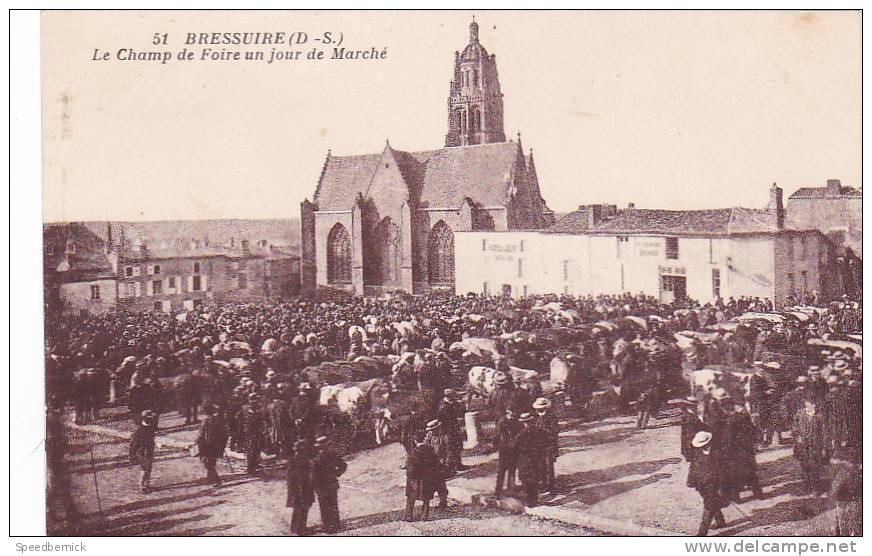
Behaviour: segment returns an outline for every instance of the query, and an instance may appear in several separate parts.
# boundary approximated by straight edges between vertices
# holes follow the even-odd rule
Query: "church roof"
[[[408,152],[392,149],[411,196],[418,197],[421,207],[458,209],[467,197],[482,206],[503,206],[506,202],[507,190],[518,155],[518,144],[511,142],[469,146],[449,147],[430,151]],[[316,192],[315,200],[319,210],[351,210],[358,194],[366,195],[382,154],[375,154],[352,156],[329,156]]]

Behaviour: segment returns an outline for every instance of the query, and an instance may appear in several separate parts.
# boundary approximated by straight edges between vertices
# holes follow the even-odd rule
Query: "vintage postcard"
[[[41,14],[46,531],[51,536],[742,536],[751,553],[778,536],[862,536],[862,13],[856,11],[48,11]],[[846,552],[848,543],[823,541],[820,552]]]

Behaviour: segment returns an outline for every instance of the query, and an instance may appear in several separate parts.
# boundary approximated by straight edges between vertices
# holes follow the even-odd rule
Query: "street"
[[[562,421],[557,475],[557,493],[542,495],[541,505],[526,512],[514,498],[497,503],[489,496],[495,481],[496,455],[479,449],[466,454],[463,461],[472,467],[448,482],[451,504],[447,512],[433,511],[429,522],[402,522],[404,496],[403,448],[397,443],[348,455],[349,469],[341,478],[340,503],[344,535],[685,535],[694,534],[701,512],[701,500],[694,490],[685,487],[688,465],[678,454],[678,429],[675,410],[665,410],[647,431],[636,431],[634,417],[618,416],[595,422]],[[130,421],[103,419],[95,426],[78,427],[73,433],[70,465],[75,504],[83,514],[80,533],[98,535],[287,535],[291,511],[285,507],[284,465],[267,465],[261,477],[247,477],[242,460],[227,458],[218,465],[225,483],[220,488],[203,485],[203,465],[181,448],[195,439],[196,426],[185,426],[175,412],[162,417],[152,481],[154,491],[144,495],[138,490],[139,468],[128,465],[125,432]],[[765,449],[757,455],[765,496],[764,500],[749,500],[747,491],[740,506],[733,504],[723,510],[729,525],[712,535],[810,535],[827,533],[832,524],[828,499],[799,494],[799,471],[789,446]],[[315,532],[320,521],[316,502],[308,519]]]

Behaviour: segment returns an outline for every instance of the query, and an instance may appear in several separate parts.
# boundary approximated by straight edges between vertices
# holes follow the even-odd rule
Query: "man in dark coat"
[[[433,494],[437,492],[444,483],[445,472],[441,463],[430,445],[423,442],[418,442],[413,450],[407,455],[406,464],[406,503],[404,521],[414,521],[414,508],[416,500],[421,500],[423,504],[423,513],[422,518],[425,522],[429,518],[430,504]]]
[[[806,398],[803,402],[803,406],[796,414],[793,421],[792,434],[794,441],[793,447],[794,455],[799,461],[802,472],[804,488],[809,492],[822,491],[821,478],[824,466],[828,463],[831,447],[826,429],[826,419],[818,408],[818,402],[811,398]]]
[[[265,422],[259,396],[256,392],[248,395],[248,403],[244,405],[241,411],[241,420],[243,443],[246,456],[246,461],[247,473],[254,474],[259,470],[261,453],[264,444],[265,426]]]
[[[327,437],[323,436],[316,439],[314,456],[312,460],[312,484],[318,500],[320,511],[323,531],[329,533],[335,533],[339,531],[340,525],[340,517],[338,503],[339,477],[347,470],[347,465],[339,455],[327,446]]]
[[[467,468],[462,464],[463,434],[460,421],[464,416],[465,410],[464,406],[455,399],[456,392],[447,388],[444,392],[444,396],[437,409],[437,418],[443,425],[444,431],[448,439],[449,460],[446,463],[450,470],[464,470]]]
[[[593,379],[591,371],[594,364],[593,357],[583,354],[588,351],[582,346],[584,351],[581,356],[571,353],[566,356],[566,363],[568,368],[567,381],[566,385],[569,397],[572,403],[573,409],[578,415],[584,415],[586,412],[592,399],[593,391]]]
[[[315,494],[313,482],[313,468],[309,445],[304,439],[295,441],[293,453],[288,459],[287,470],[287,492],[286,507],[293,508],[290,529],[291,535],[298,536],[304,536],[308,534],[307,523],[309,510],[315,499]]]
[[[221,480],[216,468],[218,459],[223,457],[228,437],[228,430],[225,420],[215,405],[211,403],[206,403],[203,408],[207,416],[200,427],[197,440],[198,454],[207,471],[206,482],[217,486],[221,484]]]
[[[687,480],[687,486],[696,489],[703,499],[704,508],[697,536],[706,536],[713,521],[715,529],[724,527],[726,523],[721,509],[726,506],[725,498],[722,494],[722,479],[720,470],[717,460],[711,455],[712,434],[706,431],[699,431],[692,441],[692,447],[697,450],[690,467]]]
[[[142,470],[140,482],[140,488],[143,493],[148,493],[151,489],[150,483],[155,447],[155,437],[157,430],[156,424],[157,420],[154,412],[150,410],[146,410],[141,413],[141,419],[136,429],[131,437],[129,445],[129,457],[130,463],[134,465],[139,464]]]
[[[528,413],[523,413],[519,419],[523,428],[518,434],[515,441],[518,457],[518,475],[524,489],[526,506],[531,507],[538,505],[539,485],[543,475],[545,464],[545,443],[542,432],[534,424],[534,417]]]
[[[559,424],[556,416],[551,408],[551,403],[548,399],[540,397],[532,404],[535,411],[534,424],[541,432],[544,445],[543,457],[544,461],[543,473],[541,482],[545,491],[553,492],[555,488],[555,473],[554,466],[559,453]]]
[[[437,509],[443,509],[447,508],[447,491],[446,480],[453,471],[451,464],[451,456],[450,439],[446,433],[444,424],[437,419],[431,421],[427,424],[424,438],[424,442],[432,448],[441,465],[441,469],[443,473],[442,479],[437,483],[437,490],[440,500]]]
[[[194,370],[191,374],[187,373],[180,375],[175,379],[174,384],[176,392],[179,413],[185,416],[185,425],[198,422],[198,408],[202,400],[202,384],[200,380],[200,370]]]
[[[514,489],[517,464],[517,451],[515,445],[515,440],[522,427],[512,409],[507,409],[496,423],[495,445],[498,451],[498,468],[495,492],[496,496],[502,493],[504,482],[507,489]]]
[[[681,420],[681,453],[687,462],[691,462],[696,452],[693,448],[692,441],[698,432],[708,430],[708,428],[699,417],[698,412],[698,406],[699,402],[693,397],[687,397],[682,403],[684,410]]]
[[[725,476],[725,490],[732,501],[739,502],[740,494],[746,487],[750,487],[757,498],[762,498],[763,494],[760,484],[756,460],[756,445],[757,431],[743,403],[737,400],[734,404],[734,411],[726,417],[724,425],[726,430],[725,437],[729,447],[721,465]]]
[[[296,432],[298,438],[306,439],[311,445],[314,441],[319,419],[317,402],[313,398],[311,394],[311,385],[305,381],[299,385],[298,395],[292,400],[290,409]]]

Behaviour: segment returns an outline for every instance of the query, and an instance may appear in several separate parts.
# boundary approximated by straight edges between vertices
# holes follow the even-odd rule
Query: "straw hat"
[[[426,427],[426,431],[432,431],[438,428],[441,424],[441,422],[437,419],[436,419],[427,423]]]
[[[697,432],[692,441],[692,446],[696,448],[701,448],[707,446],[711,442],[712,438],[712,434],[706,430]]]
[[[551,407],[551,402],[547,399],[543,397],[539,397],[541,398],[536,399],[532,405],[536,409],[545,409]]]

